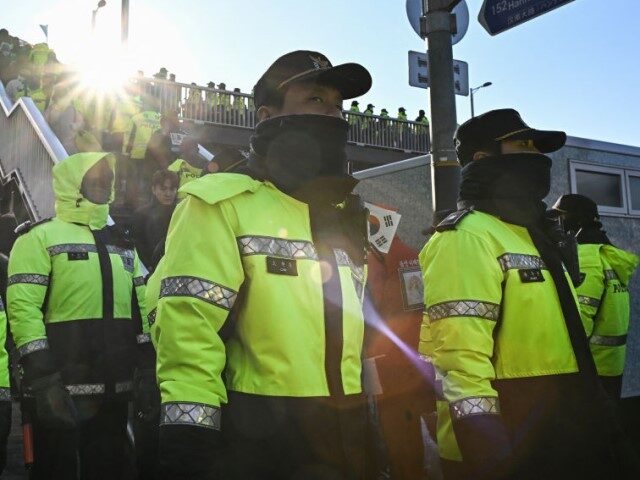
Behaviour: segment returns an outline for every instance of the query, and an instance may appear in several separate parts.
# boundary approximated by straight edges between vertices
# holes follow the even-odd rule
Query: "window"
[[[572,193],[582,194],[592,199],[598,204],[599,212],[603,214],[629,215],[640,216],[640,170],[633,170],[595,165],[570,162],[570,177]]]
[[[621,175],[607,173],[591,172],[576,169],[576,185],[578,192],[589,197],[595,201],[598,205],[616,208],[623,208],[622,179]]]
[[[627,176],[628,182],[628,187],[630,202],[630,212],[637,215],[640,215],[640,171],[638,172],[629,172]]]

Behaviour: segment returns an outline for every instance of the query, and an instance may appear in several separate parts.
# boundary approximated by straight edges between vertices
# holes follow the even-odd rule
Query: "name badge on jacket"
[[[267,272],[281,275],[298,276],[297,268],[296,260],[283,258],[271,257],[266,257],[267,268]]]
[[[544,282],[545,280],[541,269],[520,269],[518,271],[520,278],[523,283]]]

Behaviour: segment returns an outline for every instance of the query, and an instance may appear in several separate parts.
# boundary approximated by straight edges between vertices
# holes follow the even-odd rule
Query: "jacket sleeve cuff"
[[[215,478],[215,471],[220,466],[221,434],[218,430],[199,427],[187,424],[167,423],[161,423],[159,438],[159,468],[162,480],[178,480]]]
[[[150,338],[150,334],[148,333],[137,335],[137,351],[136,355],[137,359],[136,363],[139,369],[149,369],[147,368],[155,369],[156,361],[156,353]]]
[[[499,406],[497,397],[473,397],[450,403],[450,408],[455,436],[465,464],[480,478],[502,478],[507,476],[509,472],[509,458],[511,454],[511,443],[499,412]]]
[[[21,358],[20,359],[24,372],[23,382],[28,385],[36,379],[51,375],[57,372],[54,359],[46,338],[31,341],[21,345],[18,349]]]

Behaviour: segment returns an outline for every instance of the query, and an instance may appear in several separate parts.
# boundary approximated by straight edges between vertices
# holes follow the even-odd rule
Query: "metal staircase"
[[[4,86],[0,81],[0,194],[13,183],[19,193],[30,220],[37,221],[54,215],[54,197],[52,183],[52,169],[55,164],[69,156],[41,113],[30,98],[21,98],[13,105],[6,92]]]

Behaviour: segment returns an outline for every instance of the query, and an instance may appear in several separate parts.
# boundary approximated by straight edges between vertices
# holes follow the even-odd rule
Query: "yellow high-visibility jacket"
[[[160,128],[160,121],[161,115],[154,111],[144,111],[134,115],[128,121],[124,132],[123,153],[127,154],[133,160],[144,159],[148,144],[154,132]]]
[[[361,353],[364,327],[362,309],[364,269],[356,265],[345,251],[322,249],[315,244],[311,234],[308,205],[280,192],[271,182],[255,180],[245,175],[224,173],[205,176],[186,185],[182,190],[188,196],[176,208],[169,229],[164,257],[149,282],[150,292],[159,292],[157,312],[151,314],[152,330],[157,350],[157,375],[163,402],[163,422],[170,423],[177,413],[192,405],[207,414],[190,420],[181,415],[179,419],[219,429],[219,407],[227,401],[227,390],[270,397],[327,397],[333,394],[329,382],[329,374],[340,380],[333,386],[348,395],[361,393]],[[323,279],[340,289],[335,306],[338,331],[325,325]],[[328,343],[339,341],[341,354],[327,348]],[[230,321],[232,334],[221,331]]]
[[[170,171],[177,172],[179,179],[179,190],[188,183],[198,178],[202,175],[202,169],[193,166],[185,160],[178,158],[166,168]],[[186,196],[186,193],[179,191],[176,197],[181,200]]]
[[[576,374],[578,368],[553,281],[525,227],[506,223],[487,213],[473,212],[462,219],[454,229],[435,233],[419,255],[425,286],[425,319],[421,334],[420,353],[430,358],[442,383],[442,401],[438,402],[438,440],[440,456],[444,459],[458,461],[463,460],[454,433],[453,422],[477,414],[500,416],[502,402],[519,411],[517,398],[502,399],[499,384],[507,384],[511,380]],[[512,412],[507,411],[506,424],[514,421]],[[519,425],[507,425],[517,431]],[[514,395],[511,389],[505,388],[510,396]]]
[[[638,264],[638,256],[610,245],[602,244],[580,244],[578,248],[580,269],[583,281],[577,288],[581,317],[590,340],[590,346],[599,375],[604,376],[619,376],[623,373],[626,350],[626,342],[630,312],[630,304],[628,285],[632,274]]]
[[[145,305],[145,287],[137,254],[132,244],[106,227],[109,205],[97,205],[84,198],[80,192],[80,186],[85,173],[105,156],[113,170],[115,162],[113,156],[103,152],[73,154],[53,168],[56,217],[34,225],[17,239],[11,252],[8,271],[7,308],[10,325],[18,351],[23,358],[45,350],[49,352],[46,366],[40,361],[39,372],[30,372],[33,379],[59,370],[72,395],[120,394],[129,391],[139,346],[149,342]]]

